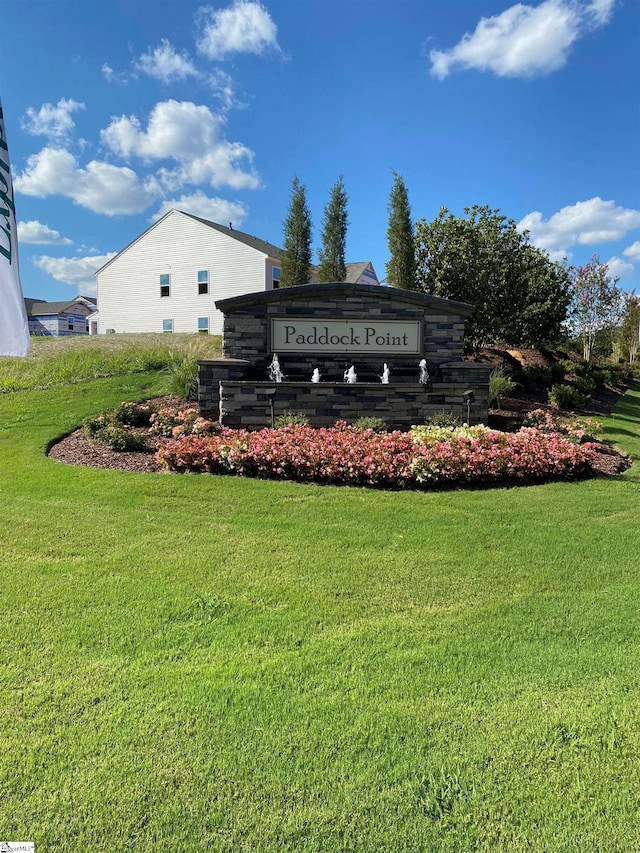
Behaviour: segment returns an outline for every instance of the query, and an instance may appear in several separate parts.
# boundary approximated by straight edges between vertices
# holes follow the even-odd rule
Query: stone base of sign
[[[362,417],[376,417],[382,419],[390,429],[408,429],[413,425],[422,424],[431,416],[444,411],[453,413],[464,422],[476,424],[486,421],[487,389],[480,386],[473,388],[451,383],[435,383],[429,386],[411,385],[384,385],[380,383],[331,383],[287,382],[279,383],[222,381],[220,385],[220,419],[223,425],[233,428],[257,429],[271,425],[272,405],[274,418],[287,412],[304,414],[313,427],[330,427],[339,419],[352,424]],[[468,405],[463,395],[468,390],[474,390],[474,398]]]

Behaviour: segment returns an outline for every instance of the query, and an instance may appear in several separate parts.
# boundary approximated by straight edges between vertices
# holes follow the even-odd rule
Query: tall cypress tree
[[[341,175],[332,189],[329,201],[325,207],[324,214],[322,235],[322,246],[319,252],[319,265],[317,275],[318,282],[344,282],[346,278],[345,252],[348,221],[347,204],[348,199],[343,182],[343,176]]]
[[[416,267],[414,230],[407,190],[403,178],[393,171],[394,181],[388,204],[389,222],[387,234],[390,259],[386,264],[387,281],[392,286],[412,290],[416,290]]]
[[[281,271],[280,288],[306,284],[310,281],[312,255],[311,246],[311,234],[312,230],[311,219],[306,197],[306,188],[295,176],[292,183],[291,199],[288,214],[283,225],[284,241],[284,250],[281,260]]]

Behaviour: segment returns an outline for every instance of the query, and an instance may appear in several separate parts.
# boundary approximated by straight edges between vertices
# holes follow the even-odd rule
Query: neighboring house
[[[366,284],[379,285],[380,283],[371,262],[359,262],[355,263],[346,263],[346,275],[345,282],[351,284]],[[317,283],[317,267],[313,266],[310,283]]]
[[[97,317],[99,333],[120,332],[195,332],[222,334],[223,314],[214,307],[217,300],[273,289],[279,286],[281,249],[259,238],[181,211],[172,209],[96,272],[99,313]],[[369,263],[349,264],[356,281],[377,284],[375,272]]]
[[[49,302],[28,298],[24,299],[30,335],[39,336],[53,336],[84,335],[89,333],[90,325],[90,318],[96,313],[96,300],[88,297],[79,296],[70,301],[58,302]]]

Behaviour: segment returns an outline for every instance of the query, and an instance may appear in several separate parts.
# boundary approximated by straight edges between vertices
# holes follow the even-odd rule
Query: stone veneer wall
[[[220,384],[228,380],[235,381],[240,381],[246,378],[250,362],[240,359],[207,359],[198,361],[198,399],[200,412],[219,419],[220,395]]]
[[[373,416],[383,419],[390,428],[407,429],[413,425],[424,423],[428,417],[444,410],[449,411],[472,424],[485,422],[488,402],[486,389],[479,386],[473,389],[457,384],[438,383],[431,386],[409,385],[390,386],[379,383],[319,383],[293,382],[277,383],[228,381],[221,383],[220,414],[222,423],[227,427],[254,429],[271,425],[271,399],[273,399],[275,417],[286,412],[300,412],[307,416],[311,424],[318,427],[332,426],[338,419],[353,423],[363,416]],[[475,396],[469,412],[462,393],[467,390],[474,390]],[[273,397],[267,395],[266,390],[275,390]]]

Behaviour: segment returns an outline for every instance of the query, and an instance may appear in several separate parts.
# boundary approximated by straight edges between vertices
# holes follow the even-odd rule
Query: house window
[[[170,297],[170,274],[160,274],[160,297]]]
[[[209,317],[198,317],[198,333],[208,334],[209,330]]]
[[[163,332],[173,332],[173,319],[166,319],[162,321],[162,328]]]
[[[74,331],[74,319],[73,317],[69,317],[67,318],[68,326],[68,331]]]
[[[202,270],[197,272],[198,288],[198,294],[203,295],[208,294],[209,290],[209,270]]]
[[[273,289],[278,289],[280,285],[281,269],[277,267],[272,267],[272,283]]]

